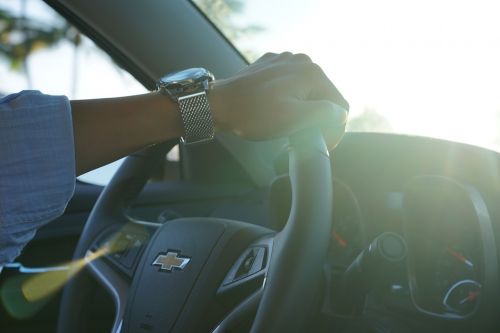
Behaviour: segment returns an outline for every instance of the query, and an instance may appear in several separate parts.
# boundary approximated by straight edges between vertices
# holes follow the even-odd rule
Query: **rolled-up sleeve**
[[[72,119],[69,100],[63,96],[48,96],[36,91],[25,91],[0,98],[0,267],[16,258],[20,253],[25,244],[33,238],[38,228],[61,215],[73,194],[75,185],[75,162]]]

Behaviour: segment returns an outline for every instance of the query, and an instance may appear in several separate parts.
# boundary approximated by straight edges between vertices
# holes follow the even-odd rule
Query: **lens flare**
[[[108,247],[104,247],[95,252],[90,252],[90,254],[84,258],[77,260],[67,264],[68,270],[52,271],[35,275],[24,283],[21,288],[22,294],[28,302],[36,302],[51,295],[61,289],[67,281],[68,281],[84,268],[86,264],[100,257],[109,253]]]
[[[135,245],[123,240],[127,226],[125,228],[115,233],[105,242],[103,246],[94,251],[88,251],[85,257],[59,266],[62,269],[56,269],[49,271],[27,276],[24,274],[17,275],[7,278],[0,291],[0,296],[5,309],[13,318],[22,319],[30,318],[43,308],[61,288],[87,265],[93,261],[109,254],[125,251]]]

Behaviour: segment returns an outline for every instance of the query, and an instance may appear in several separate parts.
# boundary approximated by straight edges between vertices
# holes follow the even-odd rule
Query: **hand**
[[[209,97],[217,129],[230,131],[246,139],[253,140],[261,140],[284,136],[301,129],[315,125],[320,125],[330,148],[335,147],[342,137],[347,119],[347,111],[349,107],[347,102],[317,64],[313,63],[307,55],[287,52],[279,54],[268,53],[229,79],[213,81]]]

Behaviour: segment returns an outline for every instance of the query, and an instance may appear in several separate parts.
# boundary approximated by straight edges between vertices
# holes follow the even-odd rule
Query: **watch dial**
[[[207,76],[211,76],[209,72],[203,68],[189,68],[191,69],[186,69],[181,71],[175,72],[168,75],[163,78],[162,81],[170,83],[181,83],[184,81],[191,81],[191,82],[199,78]]]

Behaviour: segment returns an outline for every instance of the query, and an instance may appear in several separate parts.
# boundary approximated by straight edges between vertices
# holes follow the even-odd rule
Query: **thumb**
[[[335,103],[328,100],[303,100],[301,101],[294,101],[292,109],[297,119],[302,119],[300,128],[307,127],[314,125],[322,127],[324,126],[333,127],[344,127],[347,121],[348,111],[343,107]]]
[[[298,118],[303,120],[300,125],[300,128],[304,128],[314,126],[318,126],[322,129],[327,145],[330,150],[336,147],[344,133],[348,117],[348,111],[343,107],[328,100],[308,100],[304,101],[297,101],[293,111],[300,113]]]

